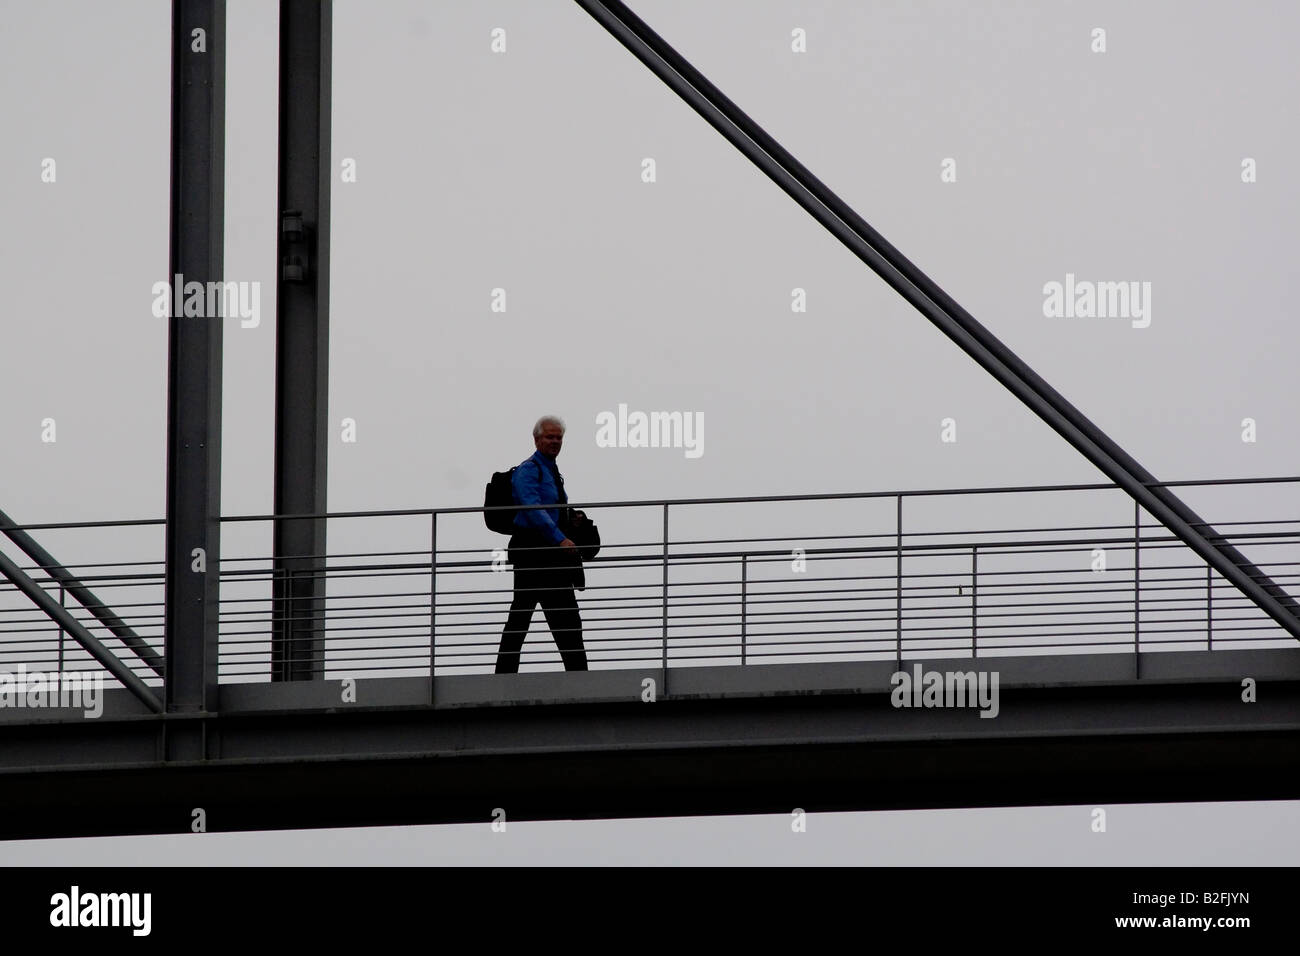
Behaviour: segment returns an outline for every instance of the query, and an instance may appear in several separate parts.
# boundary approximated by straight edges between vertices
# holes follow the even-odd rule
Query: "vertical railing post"
[[[902,505],[902,495],[898,494],[896,498],[896,656],[897,662],[901,667],[902,647]]]
[[[971,570],[972,586],[971,616],[972,630],[972,657],[978,657],[977,630],[977,609],[978,587],[978,545],[972,545],[972,566]]]
[[[436,582],[437,528],[437,511],[431,513],[431,531],[430,592],[430,622],[429,705],[434,705],[434,682],[436,667],[436,601],[437,593]]]
[[[58,662],[57,670],[60,674],[64,671],[65,648],[65,631],[61,623],[59,629]],[[60,582],[59,591],[59,602],[61,607],[66,607],[65,594],[65,586]]]
[[[287,570],[281,566],[277,566],[273,561],[270,578],[272,589],[270,608],[271,671],[274,672],[274,663],[278,658],[278,647],[282,639],[281,632],[283,625],[280,619],[282,612],[283,596],[287,591]]]
[[[669,523],[669,506],[665,501],[662,511],[662,647],[663,693],[667,694],[668,676],[668,545]]]
[[[1212,610],[1212,567],[1207,563],[1206,570],[1206,614],[1207,642],[1209,650],[1213,651]]]
[[[1139,676],[1140,631],[1140,506],[1135,499],[1134,506],[1134,620],[1135,652],[1134,664],[1135,670],[1135,677]]]
[[[282,665],[292,668],[296,664],[295,643],[291,636],[298,618],[299,603],[291,598],[298,584],[298,569],[291,567],[286,567],[286,585],[285,600],[281,608],[282,620],[286,629],[286,635],[282,645]]]
[[[741,661],[743,666],[746,662],[746,634],[747,620],[746,611],[747,589],[747,554],[742,554],[741,562],[740,621],[741,645]]]

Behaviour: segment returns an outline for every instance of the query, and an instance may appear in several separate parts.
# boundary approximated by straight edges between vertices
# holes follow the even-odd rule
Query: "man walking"
[[[521,650],[536,606],[540,603],[566,669],[586,671],[587,662],[582,640],[582,623],[574,591],[575,574],[581,563],[577,547],[560,528],[562,507],[520,510],[514,519],[515,531],[510,540],[507,553],[514,568],[514,594],[496,662],[496,673],[518,673]],[[516,505],[565,505],[568,499],[555,461],[562,447],[565,425],[558,417],[544,416],[534,425],[533,434],[536,451],[513,471],[512,488]]]

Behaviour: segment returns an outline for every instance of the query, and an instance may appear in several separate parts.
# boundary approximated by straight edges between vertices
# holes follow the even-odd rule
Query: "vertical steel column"
[[[329,286],[329,224],[331,173],[330,125],[332,0],[280,0],[279,222],[277,280],[274,488],[275,515],[324,515],[327,505]],[[272,647],[272,680],[319,680],[323,675],[324,558],[326,547],[326,522],[323,517],[276,518],[273,549],[279,587],[273,597],[276,611]]]
[[[168,712],[204,712],[216,709],[220,540],[222,317],[169,317],[167,453],[165,553],[165,707]],[[174,297],[184,292],[181,283],[219,281],[223,278],[225,19],[225,0],[173,0],[172,41],[170,271]],[[167,734],[167,759],[201,759],[206,756],[202,734],[179,729]]]

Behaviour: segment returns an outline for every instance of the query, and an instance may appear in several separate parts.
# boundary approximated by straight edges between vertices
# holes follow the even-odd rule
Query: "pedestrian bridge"
[[[1294,478],[1159,482],[619,0],[576,0],[583,10],[854,255],[1115,484],[579,503],[601,526],[604,547],[581,598],[589,673],[563,673],[538,617],[518,675],[490,674],[512,589],[503,554],[476,508],[326,513],[330,217],[331,3],[287,0],[280,5],[274,515],[224,516],[221,508],[222,323],[168,318],[167,515],[153,520],[23,525],[0,512],[0,589],[0,838],[224,830],[519,819],[1147,801],[1295,798],[1300,796],[1300,615]],[[175,0],[172,27],[169,274],[200,283],[224,281],[225,5],[211,0]],[[206,35],[210,52],[192,56],[192,30]]]
[[[329,552],[288,566],[271,558],[272,515],[224,517],[217,571],[220,610],[214,709],[166,713],[162,520],[3,526],[10,539],[36,555],[0,591],[0,763],[8,797],[4,836],[186,831],[199,807],[210,830],[489,819],[498,807],[512,818],[1291,797],[1300,736],[1300,650],[1294,638],[1111,484],[581,503],[601,528],[604,545],[580,597],[590,672],[564,673],[539,609],[517,675],[491,674],[512,588],[501,537],[484,528],[481,507],[328,514]],[[1281,515],[1298,479],[1172,483],[1259,572],[1293,595],[1300,576],[1300,520]]]

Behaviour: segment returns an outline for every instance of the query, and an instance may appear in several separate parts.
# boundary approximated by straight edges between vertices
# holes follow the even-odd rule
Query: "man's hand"
[[[566,537],[561,543],[560,541],[560,547],[564,548],[568,548],[572,549],[577,547],[575,543],[570,539]]]

